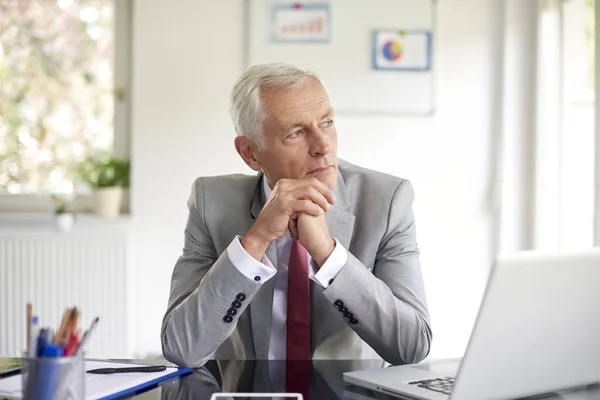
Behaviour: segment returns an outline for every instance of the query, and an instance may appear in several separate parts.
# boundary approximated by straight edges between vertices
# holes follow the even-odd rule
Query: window
[[[540,0],[540,22],[538,32],[537,94],[536,165],[535,233],[534,244],[535,249],[560,250],[593,246],[594,201],[595,121],[594,55],[595,37],[595,0]]]
[[[43,194],[78,190],[76,166],[87,157],[98,152],[116,152],[119,157],[127,156],[128,130],[127,105],[123,98],[127,84],[127,62],[129,39],[129,3],[124,1],[90,0],[24,1],[0,2],[0,202],[7,203],[12,195]]]
[[[562,86],[562,125],[560,143],[560,196],[559,245],[561,249],[593,246],[594,197],[595,89],[595,0],[568,0],[562,4],[563,47],[562,56],[563,61]]]

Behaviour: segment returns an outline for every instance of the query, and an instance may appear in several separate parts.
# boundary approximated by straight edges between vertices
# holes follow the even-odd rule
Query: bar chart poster
[[[331,34],[331,29],[330,22],[331,18],[329,4],[327,3],[311,3],[307,4],[297,3],[285,4],[277,3],[271,5],[271,12],[272,16],[271,25],[271,38],[273,42],[279,42],[288,43],[292,42],[301,43],[325,43],[329,42]]]

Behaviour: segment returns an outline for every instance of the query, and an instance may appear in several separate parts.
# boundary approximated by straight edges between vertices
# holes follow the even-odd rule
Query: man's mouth
[[[321,167],[313,170],[308,173],[308,175],[316,175],[326,173],[332,170],[333,166],[329,165],[330,166]]]

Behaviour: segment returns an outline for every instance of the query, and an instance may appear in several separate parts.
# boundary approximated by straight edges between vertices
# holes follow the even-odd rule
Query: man
[[[199,367],[209,359],[382,359],[392,364],[420,362],[428,354],[432,338],[422,279],[412,206],[413,190],[409,181],[358,167],[337,158],[337,136],[333,112],[327,93],[316,75],[286,64],[266,64],[251,67],[240,77],[231,94],[231,112],[236,131],[235,148],[247,165],[259,173],[255,176],[233,175],[197,179],[192,188],[183,252],[174,269],[169,304],[162,325],[162,351],[168,360],[183,366]]]

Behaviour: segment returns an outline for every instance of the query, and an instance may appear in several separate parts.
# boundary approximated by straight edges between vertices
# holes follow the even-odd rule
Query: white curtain
[[[596,95],[595,114],[596,118],[595,119],[595,172],[595,208],[594,239],[594,245],[600,247],[600,101],[598,101],[598,95]],[[600,92],[600,62],[598,62],[598,54],[600,54],[600,29],[598,29],[600,21],[600,6],[596,0],[595,17],[595,24],[596,28],[595,37],[595,51],[596,55],[595,72],[596,79],[595,82],[595,88],[596,94]]]
[[[538,6],[537,57],[536,105],[534,152],[534,191],[533,208],[534,212],[533,227],[533,248],[543,250],[553,250],[559,248],[560,182],[560,143],[562,119],[561,95],[562,79],[562,73],[561,69],[562,61],[561,0],[537,0]]]

